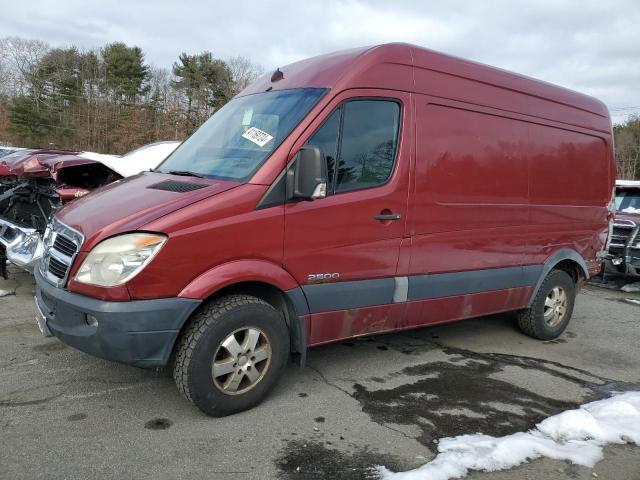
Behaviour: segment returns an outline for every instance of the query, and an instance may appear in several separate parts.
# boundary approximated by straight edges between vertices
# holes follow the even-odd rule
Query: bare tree
[[[640,177],[640,116],[633,115],[624,123],[619,125],[615,125],[613,129],[615,138],[616,160],[618,178],[627,179],[632,179]]]
[[[34,74],[36,68],[44,56],[49,52],[50,48],[48,44],[39,40],[27,39],[16,37],[6,37],[0,40],[0,56],[3,60],[3,65],[6,77],[9,82],[8,87],[13,95],[25,95],[29,88],[38,88],[37,79]]]
[[[231,72],[233,81],[233,90],[231,96],[235,95],[245,88],[264,73],[264,69],[261,65],[251,62],[248,58],[241,56],[237,56],[229,59],[226,62]]]

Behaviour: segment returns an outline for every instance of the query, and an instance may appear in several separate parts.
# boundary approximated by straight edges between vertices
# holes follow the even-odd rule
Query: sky
[[[207,50],[221,58],[244,56],[270,70],[304,58],[346,48],[398,41],[407,42],[535,77],[595,96],[608,104],[614,122],[622,121],[631,113],[640,113],[640,0],[597,1],[585,0],[450,0],[445,2],[389,0],[296,0],[229,1],[195,0],[88,1],[84,0],[0,0],[0,37],[15,36],[40,39],[54,46],[100,47],[109,42],[120,41],[143,48],[149,64],[170,68],[181,52],[198,53]]]

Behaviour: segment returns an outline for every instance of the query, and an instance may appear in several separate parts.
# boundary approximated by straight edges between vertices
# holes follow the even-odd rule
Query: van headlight
[[[80,267],[75,276],[75,280],[81,283],[109,287],[120,285],[128,281],[144,269],[165,244],[167,237],[159,234],[143,233],[131,233],[113,237],[103,241],[93,248]]]

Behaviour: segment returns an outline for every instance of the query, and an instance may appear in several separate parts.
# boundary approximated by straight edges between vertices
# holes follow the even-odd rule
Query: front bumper
[[[606,257],[620,272],[630,276],[640,277],[640,225],[635,221],[624,219],[619,219],[613,225],[614,233],[610,235],[610,239],[608,251]]]
[[[44,248],[41,236],[35,229],[21,226],[14,223],[6,219],[0,218],[0,243],[5,247],[7,259],[12,263],[33,273],[35,266],[43,255]]]
[[[112,361],[143,367],[161,367],[167,364],[181,327],[194,310],[201,304],[200,300],[177,298],[120,302],[106,302],[73,293],[51,286],[35,268],[37,306],[44,316],[46,326],[52,334],[64,343],[86,353]]]
[[[640,277],[640,248],[632,248],[628,247],[622,248],[617,248],[611,247],[609,253],[605,259],[609,261],[623,274],[630,276]]]

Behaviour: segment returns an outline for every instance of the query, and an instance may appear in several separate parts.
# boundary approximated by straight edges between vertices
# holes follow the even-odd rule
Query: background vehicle
[[[175,149],[180,142],[156,142],[139,148],[123,156],[106,155],[89,152],[75,152],[63,150],[20,150],[0,158],[0,269],[5,269],[4,248],[10,261],[24,268],[32,269],[42,252],[40,237],[54,212],[64,204],[85,195],[91,191],[115,181],[155,167]]]
[[[618,180],[616,184],[616,195],[615,199],[616,213],[614,226],[609,248],[612,263],[619,272],[632,276],[640,277],[640,181]]]
[[[46,252],[36,272],[38,321],[43,332],[92,355],[140,366],[165,366],[174,355],[174,380],[184,396],[209,415],[226,415],[252,407],[264,397],[276,381],[290,355],[303,366],[307,347],[358,336],[435,324],[506,311],[517,311],[520,328],[535,339],[552,339],[563,333],[570,319],[577,290],[583,280],[600,271],[608,230],[615,173],[609,113],[602,103],[590,97],[504,71],[405,44],[393,44],[334,53],[292,64],[258,80],[216,113],[155,170],[115,183],[62,208],[55,216],[45,238]]]

